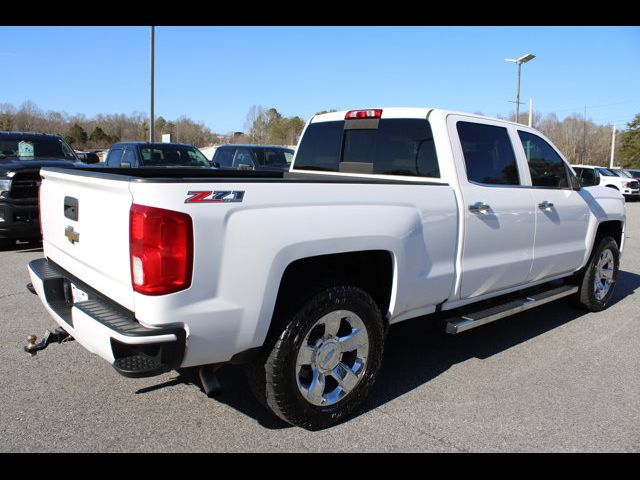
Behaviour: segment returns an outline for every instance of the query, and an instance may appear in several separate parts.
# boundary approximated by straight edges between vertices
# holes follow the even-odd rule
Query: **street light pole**
[[[150,106],[150,136],[149,142],[154,142],[154,31],[155,27],[151,25],[150,36],[150,44],[151,48],[150,55]]]
[[[522,64],[527,62],[535,58],[535,55],[529,53],[517,59],[504,59],[507,61],[513,62],[517,64],[518,68],[517,82],[516,107],[516,122],[519,122],[519,117],[520,95],[521,73],[521,68]]]

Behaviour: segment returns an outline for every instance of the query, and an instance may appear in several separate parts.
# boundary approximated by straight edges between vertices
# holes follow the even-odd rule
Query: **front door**
[[[460,295],[462,299],[475,297],[525,283],[532,267],[535,226],[532,189],[524,185],[522,172],[523,166],[519,167],[508,129],[502,123],[461,116],[450,116],[448,120],[451,138],[458,138],[459,142],[453,142],[454,152],[464,158],[464,172],[458,172],[464,205],[464,229],[462,253],[462,268]]]
[[[555,149],[545,140],[536,134],[518,129],[519,145],[527,160],[530,173],[536,213],[536,231],[534,247],[534,261],[528,281],[534,281],[573,271],[581,264],[585,255],[586,241],[590,211],[586,201],[582,197],[583,192],[576,189],[577,182],[567,165]]]

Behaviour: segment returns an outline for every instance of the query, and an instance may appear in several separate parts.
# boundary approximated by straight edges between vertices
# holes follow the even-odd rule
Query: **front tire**
[[[611,237],[603,237],[598,241],[590,260],[579,281],[579,289],[576,300],[579,305],[588,310],[594,312],[600,311],[606,308],[613,295],[615,285],[619,269],[619,263],[620,253],[616,241]]]
[[[384,324],[378,307],[369,294],[356,286],[345,285],[326,288],[310,298],[298,311],[284,328],[272,347],[267,346],[264,353],[249,368],[249,383],[258,400],[284,421],[311,430],[324,428],[343,419],[366,397],[377,376],[381,363],[384,345]]]

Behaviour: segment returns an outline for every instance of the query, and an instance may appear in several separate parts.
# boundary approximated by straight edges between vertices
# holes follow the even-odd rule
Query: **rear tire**
[[[614,289],[618,274],[620,253],[616,241],[611,237],[607,236],[595,241],[598,242],[593,251],[589,262],[582,274],[578,279],[579,291],[577,292],[575,300],[578,305],[590,311],[595,312],[600,311],[606,308],[613,295]]]
[[[311,430],[324,428],[343,419],[366,397],[378,374],[383,354],[384,342],[384,325],[378,306],[367,292],[355,286],[343,285],[324,289],[310,298],[297,312],[283,330],[272,346],[265,345],[264,353],[249,366],[248,378],[252,391],[259,401],[285,422]]]

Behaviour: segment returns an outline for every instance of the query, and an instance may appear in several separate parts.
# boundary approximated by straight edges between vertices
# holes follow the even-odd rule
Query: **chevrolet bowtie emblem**
[[[73,244],[76,242],[79,242],[79,233],[75,232],[73,227],[71,226],[67,226],[65,230],[65,235],[69,241]]]

